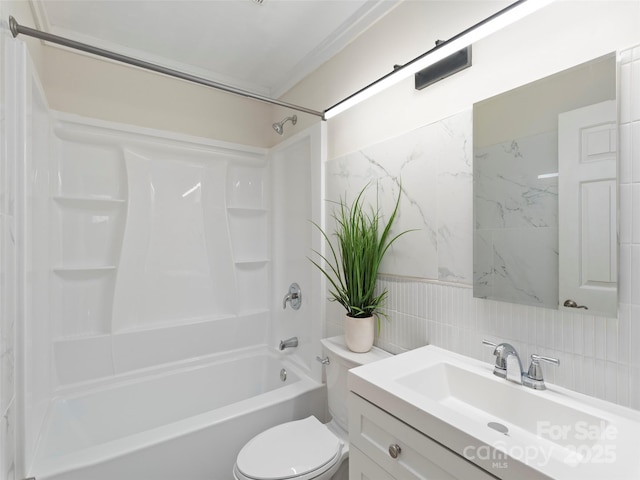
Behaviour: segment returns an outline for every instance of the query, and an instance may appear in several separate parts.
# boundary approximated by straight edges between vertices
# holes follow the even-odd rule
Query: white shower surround
[[[52,291],[50,312],[57,386],[120,374],[131,370],[266,342],[270,290],[267,222],[269,211],[267,151],[170,136],[160,132],[142,131],[54,113],[50,152],[51,204],[50,257]],[[46,220],[33,215],[34,225],[46,224]]]

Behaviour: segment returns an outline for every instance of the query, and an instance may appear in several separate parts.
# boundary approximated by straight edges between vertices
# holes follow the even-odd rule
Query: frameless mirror
[[[617,149],[616,54],[612,53],[475,104],[473,109],[474,179],[474,296],[484,298],[557,309],[585,309],[597,315],[617,316]]]

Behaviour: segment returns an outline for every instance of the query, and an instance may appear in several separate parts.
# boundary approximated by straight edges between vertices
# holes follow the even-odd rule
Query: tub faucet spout
[[[292,337],[290,338],[285,340],[281,340],[280,344],[279,345],[279,350],[282,351],[286,349],[286,348],[290,348],[297,347],[298,345],[298,338],[296,337]]]

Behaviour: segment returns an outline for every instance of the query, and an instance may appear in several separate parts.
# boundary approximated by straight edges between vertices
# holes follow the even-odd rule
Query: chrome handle
[[[392,458],[397,459],[401,453],[401,447],[397,444],[393,444],[391,445],[390,445],[388,450],[389,454]]]
[[[574,300],[568,299],[563,303],[564,307],[572,308],[583,309],[588,310],[588,307],[583,305],[578,305]]]
[[[494,374],[506,378],[506,359],[504,355],[505,351],[505,344],[498,344],[491,342],[487,340],[483,340],[482,343],[483,345],[488,346],[494,348],[493,355],[496,355],[494,370]]]
[[[330,364],[329,356],[325,357],[316,356],[316,360],[322,364],[322,365],[326,365]]]
[[[546,388],[544,381],[542,369],[539,362],[542,361],[558,366],[560,365],[560,360],[555,358],[542,356],[535,354],[531,354],[531,362],[527,374],[523,378],[523,384],[528,387],[538,390],[545,390]]]
[[[560,360],[556,358],[550,357],[541,356],[536,354],[531,354],[531,359],[532,363],[537,362],[541,360],[545,362],[550,363],[556,366],[560,366]]]
[[[300,287],[297,283],[292,283],[289,288],[289,292],[284,296],[283,301],[283,309],[286,309],[287,302],[289,302],[294,310],[298,310],[300,308],[302,300],[302,295]]]

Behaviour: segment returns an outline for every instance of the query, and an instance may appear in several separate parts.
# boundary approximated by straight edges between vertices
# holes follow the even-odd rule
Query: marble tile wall
[[[619,315],[617,319],[474,298],[471,287],[472,247],[471,110],[327,163],[327,198],[334,199],[345,192],[356,192],[369,181],[378,180],[381,189],[396,189],[399,175],[408,194],[402,198],[399,229],[419,225],[422,231],[409,235],[393,250],[378,286],[389,290],[388,310],[389,320],[383,320],[377,346],[396,353],[428,344],[433,344],[493,363],[490,350],[481,346],[482,339],[508,341],[518,348],[523,357],[533,353],[558,357],[562,361],[559,368],[546,367],[545,374],[550,381],[578,391],[640,410],[640,243],[640,47],[623,52],[621,72],[620,185],[620,271]],[[328,310],[327,334],[338,334],[342,331],[341,319],[332,305]]]

